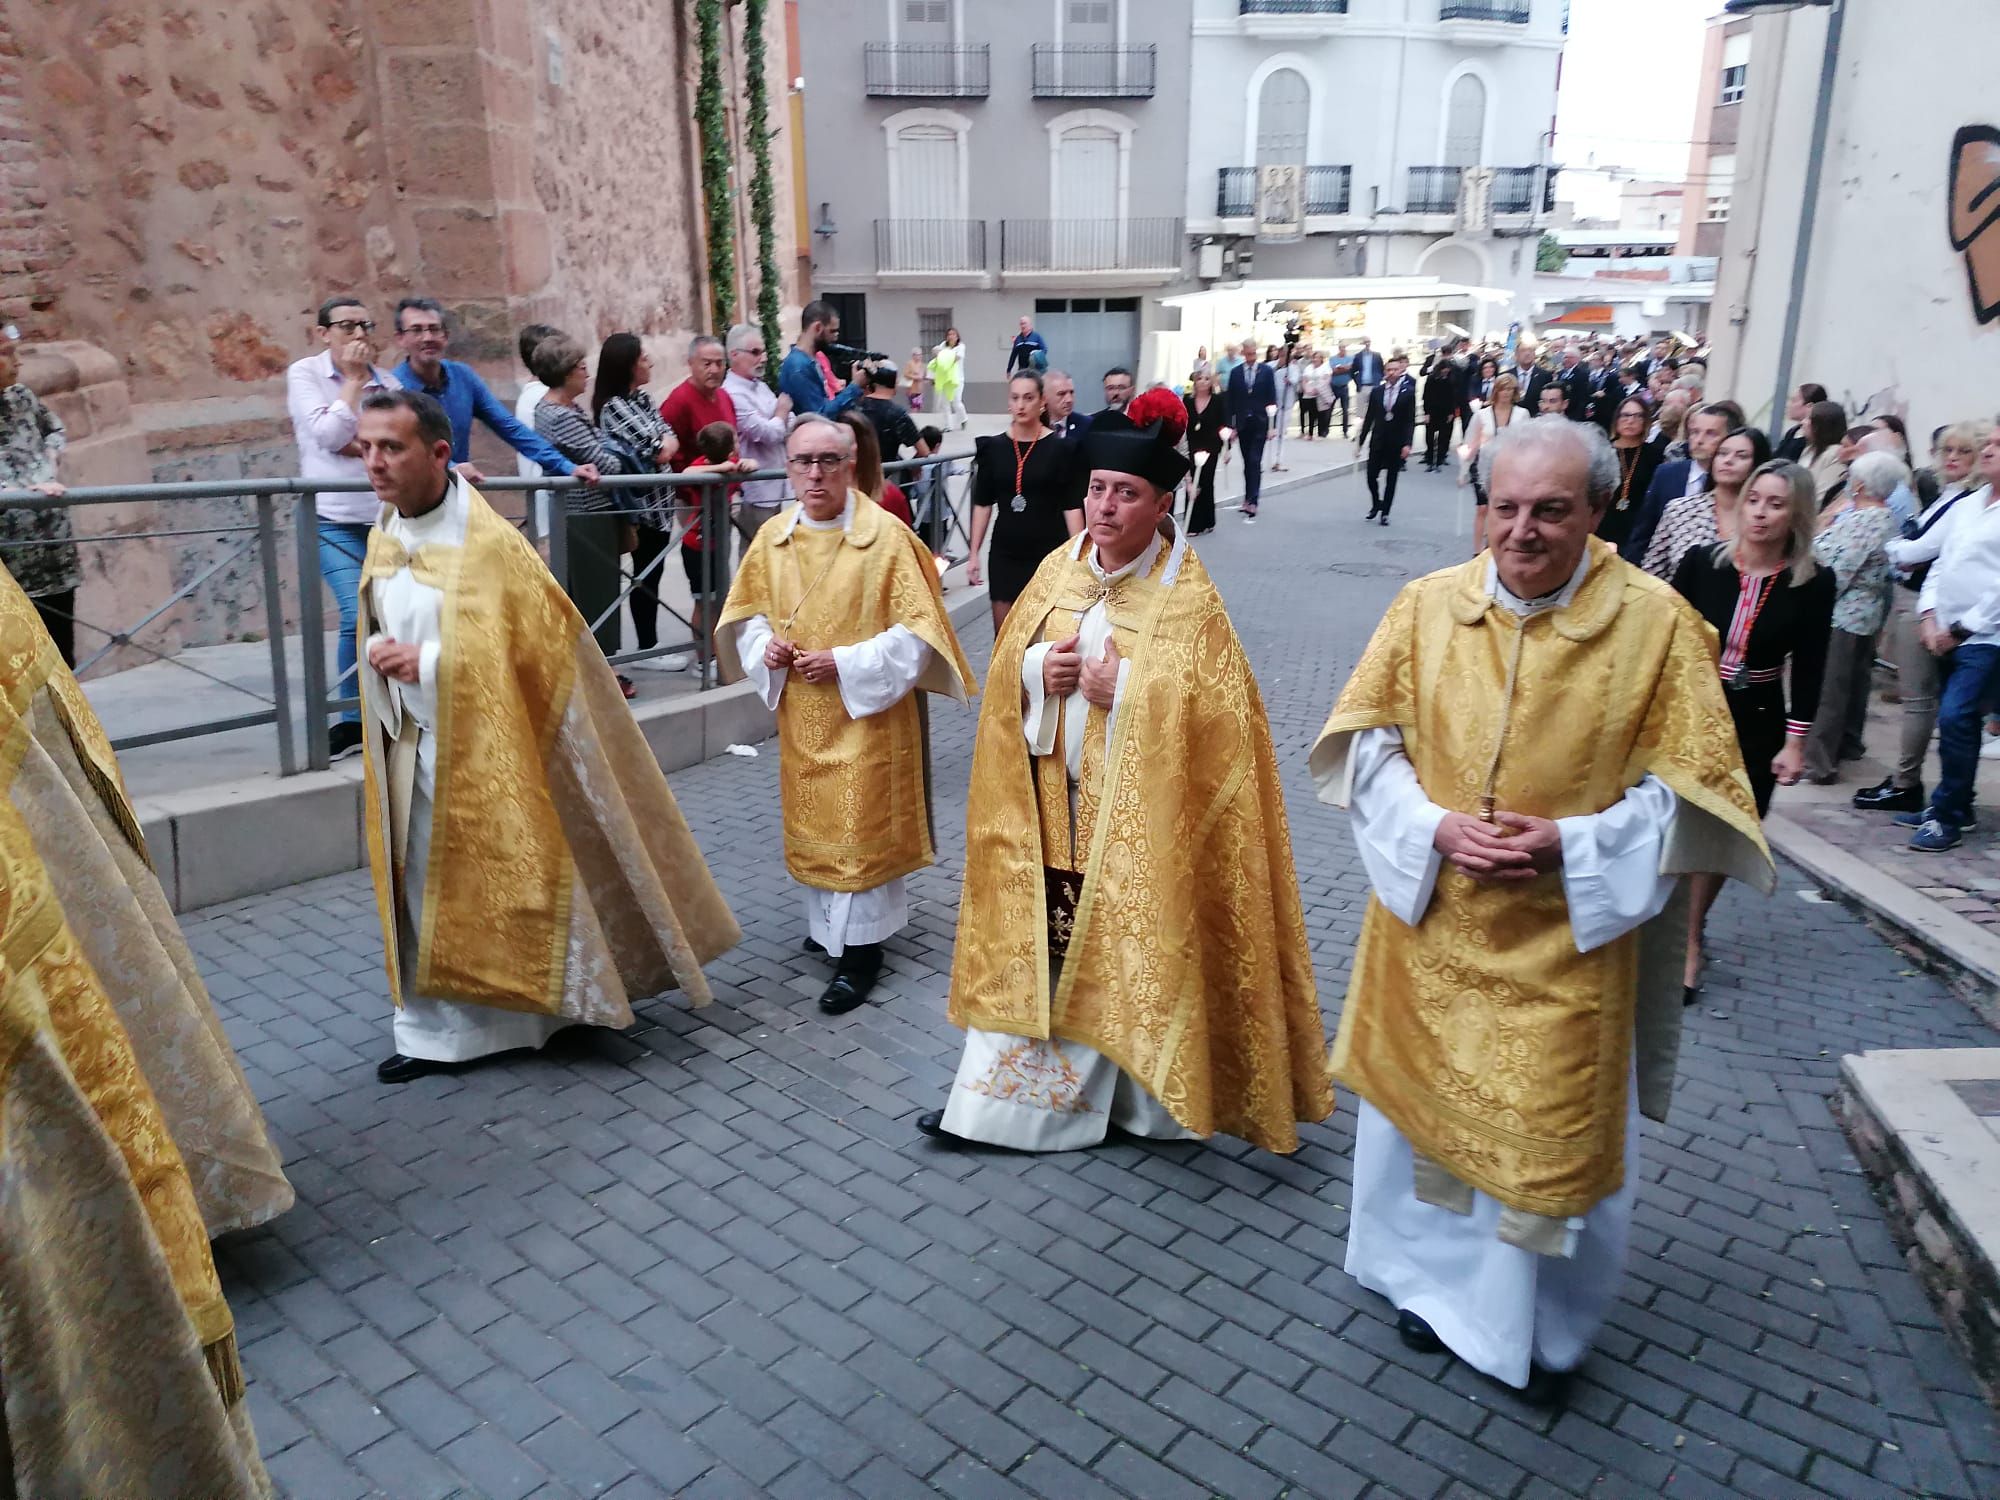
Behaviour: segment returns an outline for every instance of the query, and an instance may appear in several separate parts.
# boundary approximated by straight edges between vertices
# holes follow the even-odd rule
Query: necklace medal
[[[1018,514],[1024,513],[1027,507],[1027,502],[1023,494],[1017,493],[1011,498],[1010,508],[1013,513]]]

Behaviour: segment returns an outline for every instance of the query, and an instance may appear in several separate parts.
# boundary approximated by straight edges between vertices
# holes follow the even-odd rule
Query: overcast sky
[[[1571,0],[1570,30],[1562,68],[1554,159],[1567,167],[1596,166],[1627,169],[1636,175],[1678,181],[1685,177],[1706,19],[1721,10],[1721,0]]]

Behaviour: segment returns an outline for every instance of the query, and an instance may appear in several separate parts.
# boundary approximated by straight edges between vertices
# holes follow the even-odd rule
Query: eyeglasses
[[[442,324],[432,323],[414,325],[407,325],[398,330],[402,333],[417,335],[437,335],[442,336],[446,331]]]
[[[323,325],[350,334],[357,332],[367,333],[374,331],[377,325],[372,319],[338,319]]]
[[[834,453],[830,454],[809,454],[787,457],[787,468],[795,473],[817,472],[832,472],[851,460],[847,455]]]

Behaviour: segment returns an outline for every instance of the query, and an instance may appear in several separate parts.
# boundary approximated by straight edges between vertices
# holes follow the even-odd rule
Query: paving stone
[[[1836,1494],[2000,1494],[2000,1429],[1897,1249],[1826,1108],[1842,1052],[1868,1046],[1992,1046],[1985,1024],[1837,904],[1801,901],[1795,870],[1770,901],[1730,887],[1711,921],[1710,1003],[1688,1012],[1672,1116],[1645,1126],[1630,1278],[1565,1413],[1536,1412],[1471,1372],[1402,1349],[1387,1305],[1344,1276],[1352,1100],[1284,1160],[1233,1143],[1135,1144],[1044,1158],[943,1152],[915,1137],[909,1118],[943,1097],[960,1044],[943,1013],[959,886],[973,713],[941,704],[932,716],[939,864],[911,877],[914,916],[875,1004],[832,1025],[811,1004],[825,968],[797,951],[800,908],[782,863],[777,756],[723,757],[670,778],[747,936],[710,970],[717,1003],[695,1015],[675,995],[637,1000],[635,1030],[388,1091],[360,1070],[386,1047],[388,1014],[369,879],[359,872],[190,914],[184,926],[289,1158],[300,1208],[217,1249],[274,1478],[292,1496],[600,1493],[620,1497],[1018,1495],[1352,1494],[1360,1478],[1409,1499]],[[1318,984],[1332,1029],[1368,894],[1345,814],[1317,800],[1304,750],[1400,581],[1464,556],[1450,483],[1409,474],[1394,531],[1352,532],[1357,478],[1273,493],[1256,529],[1224,527],[1201,543],[1258,674],[1277,745]],[[1994,906],[1994,851],[1974,840],[1975,871],[1935,877]],[[991,632],[977,623],[963,635],[983,671]]]

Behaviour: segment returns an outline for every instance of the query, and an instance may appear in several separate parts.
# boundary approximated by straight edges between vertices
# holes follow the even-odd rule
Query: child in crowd
[[[689,522],[680,539],[680,551],[692,601],[691,627],[698,638],[706,633],[728,587],[728,528],[723,526],[720,545],[711,550],[702,525],[705,502],[713,501],[712,487],[705,486],[684,491],[684,507]],[[694,436],[695,457],[686,466],[687,472],[706,470],[725,472],[748,472],[754,466],[737,459],[737,430],[727,422],[715,422],[702,426]],[[729,484],[718,514],[726,515],[740,495],[741,485]],[[712,639],[706,648],[712,657]]]

